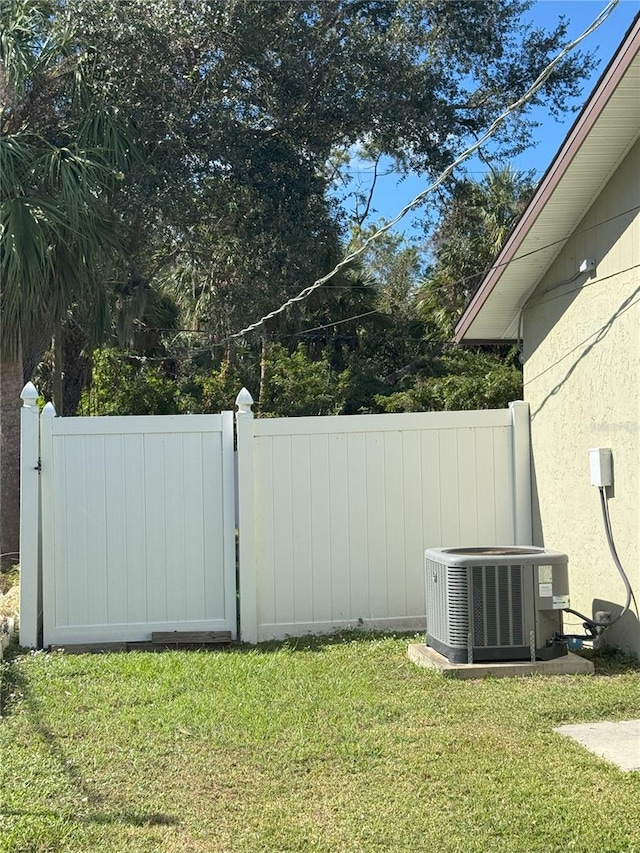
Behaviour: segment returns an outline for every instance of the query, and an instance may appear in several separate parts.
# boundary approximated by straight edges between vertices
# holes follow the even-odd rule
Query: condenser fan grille
[[[474,566],[471,570],[474,645],[480,647],[513,646],[522,645],[524,641],[523,637],[522,566]]]
[[[454,568],[448,570],[447,581],[447,612],[445,618],[449,619],[449,629],[451,641],[466,648],[468,635],[468,595],[467,570],[463,568]]]

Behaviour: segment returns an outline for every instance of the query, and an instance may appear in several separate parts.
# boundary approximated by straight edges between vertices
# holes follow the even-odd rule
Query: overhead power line
[[[507,267],[522,259],[529,257],[568,240],[571,235],[567,235],[531,250],[515,256],[507,261],[492,264],[488,267],[459,278],[452,282],[447,282],[448,287],[455,287],[466,283],[479,276],[486,276],[489,270]],[[277,338],[299,337],[309,333],[336,326],[374,314],[384,314],[378,308],[370,311],[345,318],[319,326],[290,333],[279,333]],[[182,333],[190,335],[212,335],[211,329],[202,329],[144,326],[136,328],[136,333],[171,333],[177,335]],[[605,219],[592,224],[578,231],[572,232],[577,237],[620,218],[640,210],[640,204]],[[230,339],[226,338],[221,341],[212,343],[193,351],[192,355],[204,353],[223,346]],[[170,361],[173,356],[155,357],[134,356],[129,353],[126,357],[149,361]],[[358,287],[351,284],[332,286],[356,291]],[[570,283],[575,277],[554,285],[553,289],[558,286]],[[417,338],[405,338],[402,340],[422,340]],[[633,269],[639,265],[633,265],[625,270]],[[598,278],[598,283],[605,281]],[[580,287],[586,286],[581,283]]]
[[[276,333],[276,338],[280,340],[288,338],[303,337],[313,332],[329,329],[376,314],[380,316],[385,316],[385,312],[380,309],[374,309],[369,311],[314,327],[304,329],[291,333]],[[568,279],[558,282],[542,294],[536,304],[544,304],[549,301],[564,297],[582,288],[604,284],[611,276],[582,284],[571,290],[566,290],[559,294],[547,295],[557,289],[573,282],[579,276],[575,275]],[[114,351],[112,355],[126,361],[137,361],[143,363],[161,363],[174,361],[178,358],[174,355],[164,356],[141,356],[127,352]],[[394,336],[394,340],[401,340],[405,342],[428,344],[430,348],[441,348],[444,342],[440,341],[429,343],[424,336],[416,337],[402,337]],[[219,342],[202,346],[189,352],[190,358],[209,353],[214,349],[225,344]],[[165,329],[149,328],[138,331],[163,332],[186,332],[190,334],[211,334],[206,330],[180,329]],[[614,274],[618,274],[640,268],[640,264],[634,264]],[[636,299],[625,310],[640,301]],[[546,368],[544,372],[551,368]]]
[[[497,117],[481,137],[463,152],[426,188],[405,205],[396,216],[377,230],[365,240],[359,248],[349,253],[329,272],[276,309],[263,316],[258,320],[237,332],[226,337],[219,343],[224,343],[233,339],[242,337],[261,326],[267,321],[282,313],[294,304],[302,301],[332,278],[343,268],[362,255],[373,242],[404,218],[407,213],[414,208],[447,179],[454,170],[458,166],[485,143],[508,117],[525,105],[547,80],[558,63],[604,22],[621,0],[611,0],[590,25],[575,39],[562,49],[541,73],[528,90]]]

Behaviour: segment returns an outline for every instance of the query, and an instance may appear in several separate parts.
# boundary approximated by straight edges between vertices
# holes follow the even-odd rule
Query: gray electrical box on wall
[[[503,547],[436,548],[425,551],[425,572],[427,627],[426,643],[454,663],[470,663],[474,661],[527,660],[546,660],[566,654],[566,644],[554,640],[562,631],[562,610],[570,606],[568,582],[568,560],[565,554],[542,548],[507,546]]]

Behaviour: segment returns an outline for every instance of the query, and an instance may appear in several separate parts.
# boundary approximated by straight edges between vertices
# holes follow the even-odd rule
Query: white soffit
[[[640,135],[640,20],[636,19],[626,46],[633,56],[620,50],[577,120],[491,270],[484,279],[458,324],[455,339],[459,342],[517,339],[520,310],[630,149]],[[598,115],[590,119],[590,113],[598,109],[599,89],[604,96],[616,69],[616,59],[629,63]]]

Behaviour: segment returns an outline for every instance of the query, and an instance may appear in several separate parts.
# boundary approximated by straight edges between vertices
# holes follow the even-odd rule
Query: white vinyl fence
[[[237,630],[235,526],[239,536],[238,567],[241,639],[249,642],[351,626],[422,630],[425,619],[423,556],[426,547],[449,545],[531,544],[529,411],[526,403],[512,403],[508,410],[390,415],[254,419],[248,391],[238,395],[236,474],[234,479],[233,415],[57,418],[50,403],[38,418],[33,386],[23,392],[21,579],[22,587],[20,641],[24,646],[38,645],[40,598],[43,604],[43,645],[148,640],[152,631]]]
[[[428,546],[531,544],[531,516],[528,405],[514,402],[508,410],[253,420],[248,402],[243,404],[237,420],[239,466],[240,620],[243,639],[253,641],[359,625],[405,630],[422,629],[425,623],[424,549]]]

